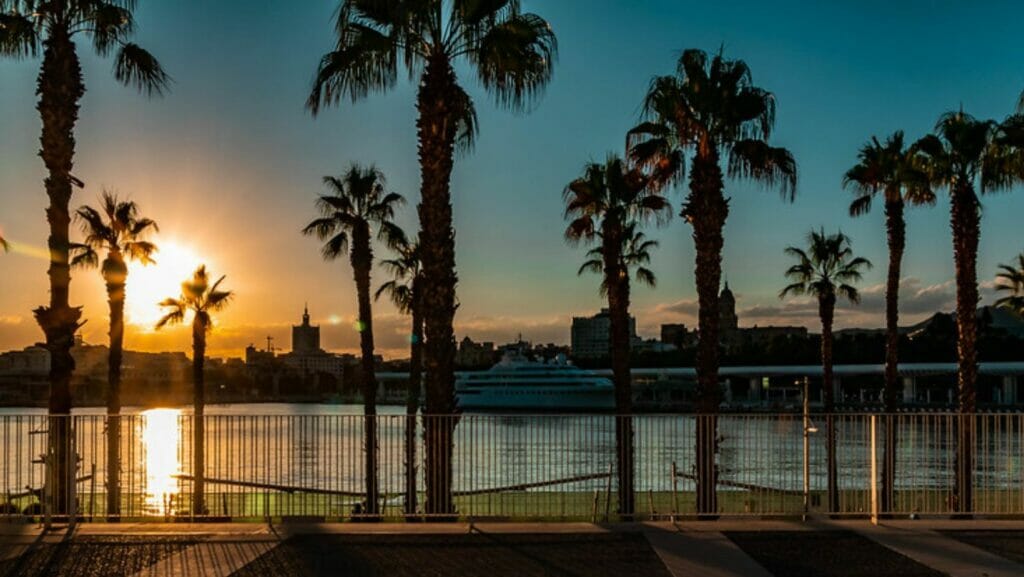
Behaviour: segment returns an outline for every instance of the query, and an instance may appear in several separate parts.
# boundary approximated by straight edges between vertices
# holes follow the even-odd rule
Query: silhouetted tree
[[[156,223],[150,219],[138,216],[138,206],[132,201],[121,200],[112,193],[104,192],[100,200],[100,210],[84,205],[75,213],[85,236],[83,243],[72,245],[72,266],[95,268],[99,265],[106,287],[109,309],[109,346],[107,392],[107,512],[110,521],[118,521],[120,514],[120,450],[121,373],[124,330],[124,307],[128,274],[127,260],[133,260],[146,265],[154,262],[151,257],[157,249],[154,244],[144,239],[149,233],[159,231]],[[100,252],[104,255],[100,267]]]
[[[480,2],[432,0],[421,2],[385,0],[344,0],[335,27],[337,38],[335,49],[321,59],[307,104],[314,115],[325,104],[336,104],[342,99],[360,100],[372,92],[385,92],[396,84],[400,63],[418,83],[417,104],[418,151],[421,171],[420,240],[424,290],[425,370],[430,377],[426,391],[426,481],[427,485],[426,512],[445,515],[455,512],[451,494],[453,436],[455,424],[454,362],[455,344],[452,323],[457,306],[455,260],[450,183],[456,147],[466,150],[472,145],[476,131],[476,115],[473,102],[456,78],[454,64],[463,60],[500,105],[521,111],[541,93],[551,77],[558,44],[549,24],[536,14],[521,12],[518,0]]]
[[[83,36],[99,56],[114,55],[114,75],[116,80],[151,95],[162,93],[170,80],[152,55],[129,40],[135,31],[134,0],[76,0],[0,0],[0,55],[18,59],[35,57],[42,48],[43,58],[37,81],[38,109],[42,123],[40,155],[46,168],[45,188],[50,203],[47,208],[50,298],[49,304],[35,309],[34,314],[46,338],[46,347],[50,355],[50,382],[49,415],[69,416],[72,406],[70,383],[75,364],[70,351],[80,321],[81,308],[69,306],[70,277],[69,232],[71,217],[69,206],[73,185],[82,186],[81,181],[72,175],[75,148],[74,129],[78,118],[79,102],[86,92],[75,39]],[[53,490],[55,514],[68,514],[69,499],[75,474],[71,443],[70,422],[58,416],[49,423],[50,452],[56,471]]]
[[[977,352],[977,326],[976,311],[979,301],[976,265],[980,230],[981,207],[978,192],[987,193],[1010,188],[1024,178],[1019,145],[1024,141],[1024,117],[1014,115],[1001,124],[991,120],[979,120],[961,111],[944,113],[939,119],[932,134],[925,136],[913,145],[933,187],[947,189],[951,200],[950,221],[953,239],[957,305],[958,409],[962,416],[958,425],[955,500],[956,512],[971,512],[973,505],[973,424],[967,416],[976,412]]]
[[[905,148],[903,131],[896,131],[882,143],[875,137],[860,149],[857,164],[848,170],[843,179],[844,187],[852,188],[856,196],[849,208],[851,216],[860,216],[869,212],[875,196],[883,196],[889,258],[886,287],[886,334],[885,381],[883,393],[884,410],[891,415],[886,420],[885,452],[883,461],[881,510],[890,511],[892,505],[896,448],[896,433],[891,414],[895,412],[900,388],[898,369],[899,331],[898,303],[902,261],[906,242],[906,229],[904,210],[906,205],[934,205],[935,196],[929,185],[927,175],[915,164],[913,151]]]
[[[583,176],[571,182],[565,189],[565,217],[571,221],[564,235],[569,243],[594,242],[599,245],[587,253],[588,259],[579,269],[579,273],[590,271],[602,273],[601,294],[607,296],[610,320],[610,345],[616,408],[616,445],[618,460],[618,498],[620,515],[629,519],[634,513],[634,472],[631,381],[629,365],[630,343],[629,317],[630,287],[629,279],[630,267],[636,267],[637,280],[654,285],[654,274],[644,266],[649,260],[649,252],[657,243],[646,239],[637,229],[638,222],[649,218],[666,219],[670,210],[668,200],[649,189],[647,178],[639,169],[628,169],[620,158],[611,155],[604,165],[592,163],[585,166]]]
[[[405,512],[408,517],[417,513],[416,418],[420,403],[420,393],[422,378],[423,315],[420,291],[422,280],[422,269],[419,257],[418,243],[403,242],[395,248],[398,257],[381,261],[381,265],[385,267],[393,278],[381,285],[375,293],[375,300],[386,294],[401,313],[411,316],[409,379],[407,384],[406,405],[405,454],[406,483],[405,492]]]
[[[225,277],[221,276],[217,281],[211,284],[204,264],[193,273],[193,278],[182,283],[180,297],[162,300],[160,306],[168,310],[155,326],[157,330],[169,325],[175,325],[185,323],[189,314],[192,318],[193,376],[193,480],[192,513],[197,516],[205,515],[207,511],[204,501],[205,479],[205,424],[204,420],[205,400],[205,379],[204,368],[207,337],[213,327],[212,313],[222,311],[229,303],[233,295],[231,291],[218,290]]]
[[[697,464],[697,512],[704,516],[717,513],[717,467],[715,463],[717,440],[717,414],[721,399],[718,371],[719,324],[718,309],[724,226],[729,212],[729,200],[724,194],[722,156],[727,160],[727,174],[734,178],[745,178],[779,188],[784,198],[791,199],[796,191],[797,169],[792,154],[786,149],[768,145],[775,119],[775,100],[773,94],[753,85],[749,68],[743,60],[726,60],[721,53],[709,58],[703,50],[687,49],[679,58],[676,75],[654,77],[644,103],[644,114],[647,120],[630,131],[627,142],[632,160],[648,170],[653,185],[658,188],[676,184],[685,176],[685,156],[691,152],[689,190],[680,215],[692,226],[696,252],[696,281],[698,297],[697,408],[696,460]]]
[[[839,512],[838,478],[836,460],[836,438],[834,418],[835,407],[833,365],[833,331],[834,310],[838,298],[843,298],[855,304],[860,300],[859,292],[853,285],[862,279],[862,270],[871,267],[871,263],[863,257],[854,257],[849,238],[842,233],[828,235],[822,230],[808,233],[806,250],[791,246],[785,249],[786,254],[795,258],[798,262],[790,267],[785,274],[791,283],[782,289],[779,296],[783,298],[790,295],[809,295],[817,299],[822,326],[821,347],[821,359],[823,370],[823,387],[824,409],[826,413],[826,443],[828,478],[828,511],[835,513]]]
[[[997,275],[996,290],[1010,293],[996,300],[996,306],[1010,310],[1020,315],[1024,315],[1024,251],[1016,257],[1018,262],[1011,264],[998,264],[1000,271]]]
[[[317,206],[322,215],[304,228],[304,234],[313,235],[325,242],[321,251],[324,259],[330,261],[347,255],[352,269],[357,293],[361,357],[360,381],[364,407],[365,473],[366,504],[362,511],[371,518],[379,515],[380,503],[377,475],[377,382],[375,376],[373,327],[370,290],[370,277],[373,261],[371,238],[374,234],[391,248],[405,242],[404,232],[393,222],[395,207],[404,203],[404,198],[396,192],[386,192],[384,174],[373,166],[365,168],[354,163],[342,176],[325,176],[324,181],[332,194],[318,197]]]

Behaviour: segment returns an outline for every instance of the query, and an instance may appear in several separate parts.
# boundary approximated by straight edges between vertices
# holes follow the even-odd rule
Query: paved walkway
[[[855,527],[856,531],[872,540],[920,563],[953,577],[1024,577],[1024,566],[931,530],[910,529],[905,527],[881,525],[875,526],[869,524]]]
[[[802,521],[721,520],[712,522],[692,521],[600,525],[587,523],[480,523],[420,524],[398,523],[287,524],[270,526],[263,524],[161,524],[157,523],[81,524],[71,533],[59,528],[46,533],[37,524],[0,524],[0,566],[18,562],[19,557],[35,548],[73,543],[87,552],[99,542],[110,542],[129,547],[158,544],[170,540],[179,543],[128,575],[138,576],[166,576],[209,575],[227,577],[250,566],[287,542],[306,536],[323,536],[327,542],[345,535],[452,536],[451,542],[463,542],[464,535],[575,535],[620,533],[641,533],[672,577],[772,577],[769,573],[726,535],[731,531],[806,532],[852,531],[926,566],[953,577],[1018,577],[1024,575],[1024,566],[949,537],[939,531],[1024,530],[1023,521],[948,520],[887,521],[877,527],[864,520],[816,520]]]
[[[687,532],[670,530],[650,529],[643,533],[673,577],[773,577],[770,573],[752,559],[734,543],[720,532],[711,531]]]

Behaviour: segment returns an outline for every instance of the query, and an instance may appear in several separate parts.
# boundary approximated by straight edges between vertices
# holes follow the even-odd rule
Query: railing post
[[[675,461],[673,461],[671,470],[672,480],[672,491],[673,507],[671,521],[674,522],[679,511],[678,496],[678,490],[677,488],[678,484],[677,465]]]
[[[871,522],[874,526],[878,524],[878,487],[877,464],[877,427],[878,417],[875,413],[870,416],[870,470],[871,480],[870,484],[871,492]]]
[[[810,505],[810,433],[811,427],[809,407],[809,379],[805,377],[803,383],[803,405],[802,409],[803,419],[802,433],[803,451],[803,520],[806,521],[809,513]]]

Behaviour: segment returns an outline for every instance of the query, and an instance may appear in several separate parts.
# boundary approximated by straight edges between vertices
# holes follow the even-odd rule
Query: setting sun
[[[157,303],[168,297],[174,297],[178,295],[181,283],[188,278],[203,261],[192,249],[174,241],[163,240],[158,243],[159,249],[154,258],[157,263],[145,266],[137,262],[130,262],[126,301],[126,317],[128,322],[150,330],[162,315],[161,310]]]

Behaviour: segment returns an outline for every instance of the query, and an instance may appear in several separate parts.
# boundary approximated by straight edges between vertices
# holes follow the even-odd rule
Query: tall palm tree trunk
[[[892,511],[894,506],[894,485],[897,449],[897,437],[895,413],[897,406],[900,384],[898,371],[899,325],[898,306],[902,259],[905,248],[905,236],[904,205],[901,199],[897,202],[887,202],[885,208],[889,255],[886,290],[886,340],[885,379],[883,395],[884,409],[886,414],[885,423],[884,455],[882,470],[882,482],[881,511],[886,512]]]
[[[695,157],[690,177],[691,190],[684,216],[693,215],[691,222],[696,251],[695,273],[699,305],[698,322],[699,339],[696,360],[697,381],[696,470],[697,514],[706,517],[717,515],[717,414],[721,396],[718,379],[719,349],[719,292],[721,276],[721,255],[724,244],[723,229],[728,213],[728,202],[722,194],[722,176],[717,153],[712,149]]]
[[[197,319],[193,324],[193,468],[193,482],[192,513],[195,517],[207,514],[204,500],[205,482],[205,422],[204,418],[205,404],[205,376],[204,371],[207,328],[201,320]]]
[[[458,93],[455,74],[446,57],[442,54],[429,57],[417,98],[418,117],[417,125],[421,171],[421,202],[418,207],[420,221],[423,276],[423,314],[425,329],[424,366],[427,377],[425,429],[426,459],[426,514],[436,516],[447,516],[456,512],[452,498],[452,462],[456,406],[454,390],[455,341],[452,324],[456,308],[455,297],[456,282],[450,180],[453,164],[454,143],[457,129],[455,101]]]
[[[980,233],[980,209],[973,191],[969,185],[961,184],[954,189],[951,201],[951,225],[953,233],[955,270],[957,290],[958,372],[958,394],[957,447],[955,463],[955,512],[960,513],[970,513],[973,508],[974,414],[976,410],[976,389],[977,367],[976,346],[977,332],[976,309],[979,301],[976,268],[977,253]]]
[[[37,84],[38,108],[42,121],[41,146],[40,154],[47,169],[45,187],[50,202],[46,212],[49,228],[48,246],[51,257],[48,273],[50,284],[50,306],[35,309],[36,320],[46,336],[46,347],[50,355],[49,449],[54,515],[70,514],[70,496],[74,489],[75,463],[70,417],[72,405],[70,382],[75,365],[70,351],[82,311],[69,305],[70,270],[69,263],[69,204],[72,191],[71,173],[75,148],[74,129],[78,117],[79,102],[85,91],[80,65],[74,45],[67,31],[55,26],[45,43],[44,60]]]
[[[834,311],[836,300],[835,295],[819,296],[819,314],[822,324],[821,357],[823,372],[823,385],[824,408],[826,415],[826,455],[827,477],[827,494],[828,512],[833,513],[839,513],[838,477],[837,473],[834,383],[833,358],[833,333]]]
[[[618,487],[618,513],[623,520],[631,520],[635,510],[634,471],[631,377],[629,363],[630,347],[629,314],[629,290],[628,273],[621,265],[621,229],[605,218],[604,243],[604,268],[606,272],[610,321],[610,352],[615,392],[615,423]]]
[[[370,296],[370,270],[372,266],[372,252],[370,247],[368,226],[365,222],[353,232],[352,264],[357,292],[359,320],[361,359],[360,384],[364,407],[364,462],[366,501],[364,513],[372,520],[380,514],[380,500],[377,472],[377,409],[376,405],[377,387],[374,363],[374,345]]]
[[[110,345],[108,361],[107,422],[107,508],[108,522],[119,522],[121,509],[120,476],[121,471],[120,454],[120,414],[121,408],[120,387],[123,345],[125,286],[124,282],[107,282],[108,301],[110,313]]]
[[[406,492],[405,503],[405,512],[407,516],[415,515],[417,511],[417,483],[416,438],[417,425],[416,421],[420,400],[420,392],[422,377],[423,321],[419,293],[420,283],[417,278],[413,283],[413,301],[411,309],[412,329],[410,352],[410,372],[406,400],[405,455]]]

